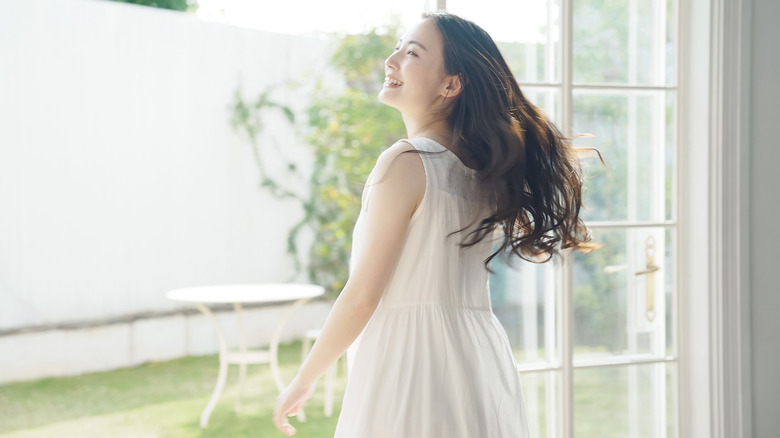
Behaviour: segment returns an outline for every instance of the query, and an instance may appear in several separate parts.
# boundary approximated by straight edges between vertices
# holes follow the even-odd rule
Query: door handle
[[[646,275],[646,311],[645,315],[648,320],[652,322],[656,316],[655,305],[655,272],[661,269],[659,266],[655,265],[655,241],[654,236],[649,235],[645,242],[646,262],[646,266],[644,270],[635,272],[635,275]]]

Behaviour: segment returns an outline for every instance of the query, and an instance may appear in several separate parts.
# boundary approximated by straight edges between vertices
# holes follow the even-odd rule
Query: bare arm
[[[414,150],[413,146],[405,142],[398,142],[386,150],[379,158],[373,172],[367,206],[362,219],[365,223],[365,238],[363,249],[353,263],[350,276],[329,314],[318,338],[293,381],[279,397],[274,414],[274,423],[278,429],[291,435],[296,432],[284,416],[290,412],[295,413],[312,394],[314,383],[346,350],[360,334],[374,312],[400,256],[410,219],[423,197],[425,190],[425,173],[421,158],[418,153],[401,153],[407,150]]]

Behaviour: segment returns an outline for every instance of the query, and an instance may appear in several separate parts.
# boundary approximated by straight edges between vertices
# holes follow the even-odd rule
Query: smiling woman
[[[588,252],[596,248],[578,215],[581,204],[582,175],[574,148],[540,110],[526,100],[491,37],[474,23],[448,13],[430,13],[403,34],[385,62],[385,79],[378,100],[400,112],[408,135],[382,152],[365,185],[360,215],[355,226],[349,279],[333,307],[320,335],[294,380],[279,396],[273,423],[288,436],[296,433],[285,417],[296,414],[313,392],[315,382],[348,347],[355,355],[334,437],[447,437],[525,438],[529,435],[523,388],[506,332],[492,311],[488,286],[490,260],[502,251],[542,263],[565,247]]]

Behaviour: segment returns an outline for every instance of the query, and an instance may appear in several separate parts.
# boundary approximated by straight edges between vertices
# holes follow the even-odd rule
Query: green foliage
[[[367,94],[372,94],[372,90],[379,91],[377,85],[382,83],[384,76],[384,61],[391,52],[396,42],[397,25],[393,25],[384,30],[374,29],[365,34],[358,34],[346,35],[342,38],[339,46],[335,51],[331,59],[332,66],[343,75],[349,88],[362,91]]]
[[[198,8],[197,0],[111,0],[111,1],[127,3],[140,5],[185,12],[195,12]]]
[[[352,243],[351,232],[360,210],[360,197],[363,186],[379,154],[397,139],[405,137],[405,129],[397,111],[379,103],[375,95],[366,93],[354,88],[347,88],[341,96],[330,97],[320,84],[320,92],[309,111],[309,123],[313,129],[307,139],[314,149],[316,156],[315,172],[312,176],[313,187],[318,188],[313,205],[318,225],[310,257],[309,276],[335,291],[341,289],[348,275],[349,255]]]
[[[620,351],[627,348],[626,322],[626,302],[628,293],[626,271],[610,272],[604,270],[608,266],[624,266],[627,262],[625,258],[626,234],[621,231],[605,232],[597,229],[593,237],[605,246],[590,254],[575,254],[574,284],[575,288],[573,296],[574,306],[575,345],[582,346],[603,347],[610,351]]]
[[[314,242],[309,251],[308,277],[312,282],[323,285],[331,296],[336,296],[343,287],[348,276],[353,228],[360,210],[363,185],[380,153],[391,144],[407,135],[398,111],[382,104],[376,98],[384,74],[383,65],[395,42],[396,29],[392,27],[383,32],[375,29],[365,34],[349,35],[342,38],[331,59],[331,64],[346,79],[346,88],[338,94],[332,93],[333,85],[320,78],[317,82],[311,104],[307,111],[306,142],[311,146],[314,157],[312,172],[309,178],[309,193],[306,197],[289,191],[284,184],[270,177],[264,166],[258,137],[263,128],[263,112],[269,110],[283,111],[290,123],[297,123],[291,109],[270,99],[270,90],[263,93],[252,103],[244,102],[238,92],[232,105],[231,122],[236,129],[245,133],[252,143],[255,160],[261,175],[261,185],[277,197],[298,200],[305,216],[291,227],[288,236],[288,253],[294,257],[297,269],[302,269],[297,241],[298,234],[305,226],[314,232]]]
[[[312,280],[324,285],[334,292],[340,291],[348,277],[353,228],[360,210],[360,197],[364,184],[379,154],[390,145],[407,134],[398,111],[379,102],[377,96],[384,73],[384,61],[395,43],[396,29],[392,27],[380,34],[376,29],[366,34],[348,35],[342,39],[331,60],[332,64],[346,79],[346,89],[339,95],[333,96],[327,83],[319,82],[308,115],[310,130],[307,140],[315,152],[315,163],[311,186],[316,189],[313,198],[313,216],[316,223],[314,244],[310,254],[309,275]]]

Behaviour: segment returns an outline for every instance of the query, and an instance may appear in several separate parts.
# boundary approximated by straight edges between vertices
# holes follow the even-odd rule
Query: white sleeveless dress
[[[506,332],[492,310],[484,261],[493,251],[489,237],[471,248],[458,248],[465,233],[449,234],[470,224],[476,217],[487,217],[488,206],[476,183],[476,175],[445,147],[431,139],[419,137],[408,141],[418,150],[440,153],[420,154],[426,172],[426,187],[424,197],[411,219],[400,258],[375,312],[348,352],[349,374],[334,438],[528,438],[528,430],[522,385]],[[353,234],[352,260],[362,251],[363,224],[359,216]],[[370,175],[363,196],[362,215],[370,198],[372,179]]]

